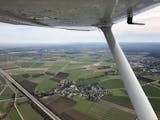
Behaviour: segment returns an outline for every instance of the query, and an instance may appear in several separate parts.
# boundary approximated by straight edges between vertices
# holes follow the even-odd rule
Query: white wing
[[[38,25],[39,26],[93,26],[105,26],[123,18],[127,16],[126,15],[127,9],[132,8],[136,12],[142,10],[147,7],[155,5],[159,3],[159,0],[0,0],[0,21],[9,23],[18,24]]]

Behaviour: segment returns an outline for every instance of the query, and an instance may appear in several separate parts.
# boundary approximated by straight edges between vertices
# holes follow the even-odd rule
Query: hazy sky
[[[79,42],[105,42],[105,40],[103,34],[99,30],[87,32],[73,31],[50,28],[36,27],[18,25],[14,25],[2,23],[0,23],[0,44],[7,43],[15,43],[13,44],[20,43],[58,43]],[[160,6],[153,9],[138,15],[134,18],[135,23],[136,22],[142,22],[146,24],[147,25],[141,26],[126,25],[126,21],[124,21],[114,25],[113,27],[113,31],[115,36],[118,41],[123,42],[160,42]]]

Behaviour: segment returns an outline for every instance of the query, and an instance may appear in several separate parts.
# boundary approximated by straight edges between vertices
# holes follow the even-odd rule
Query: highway
[[[55,120],[62,120],[57,116],[45,106],[32,95],[26,90],[17,82],[7,73],[1,69],[0,70],[0,75],[4,78],[8,80],[10,82],[15,86],[25,95],[35,104],[44,112],[52,119]]]

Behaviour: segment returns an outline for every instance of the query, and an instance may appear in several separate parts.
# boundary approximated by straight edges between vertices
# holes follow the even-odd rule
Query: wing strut
[[[144,92],[135,75],[128,61],[118,43],[115,39],[112,33],[111,27],[103,27],[105,28],[101,28],[104,33],[105,36],[111,51],[116,63],[120,74],[124,84],[129,96],[133,106],[135,110],[139,120],[158,120],[158,119],[153,109]]]

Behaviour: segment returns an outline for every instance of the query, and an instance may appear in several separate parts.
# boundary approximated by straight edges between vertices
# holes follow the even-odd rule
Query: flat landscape
[[[137,118],[134,110],[124,86],[116,67],[115,63],[109,50],[105,43],[89,43],[87,44],[77,44],[55,45],[42,45],[18,47],[2,48],[0,50],[0,69],[2,69],[6,72],[28,91],[44,104],[63,120],[134,120]],[[158,117],[160,118],[160,52],[159,43],[154,43],[150,45],[146,43],[133,44],[129,43],[122,43],[123,50],[127,55],[127,57],[136,75],[155,111]],[[4,78],[0,76],[0,119],[5,120],[41,120],[46,119],[46,116],[26,97]]]

